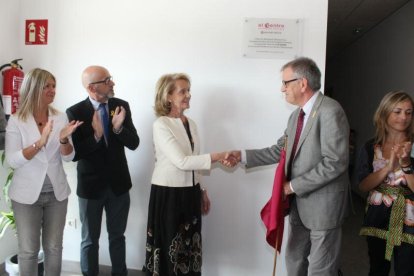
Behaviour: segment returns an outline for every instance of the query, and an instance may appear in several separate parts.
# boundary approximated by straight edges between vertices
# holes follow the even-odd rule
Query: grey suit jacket
[[[295,199],[292,203],[290,214],[290,224],[302,224],[309,229],[316,230],[326,230],[339,227],[342,223],[348,207],[348,194],[349,180],[347,171],[349,159],[349,125],[345,114],[338,102],[319,93],[301,135],[297,148],[296,154],[292,162],[291,177],[291,184],[295,194]],[[285,138],[287,134],[286,169],[286,173],[295,135],[297,122],[300,109],[298,108],[291,115],[284,135],[278,140],[277,144],[267,148],[246,151],[246,168],[279,163],[280,153],[284,145]]]

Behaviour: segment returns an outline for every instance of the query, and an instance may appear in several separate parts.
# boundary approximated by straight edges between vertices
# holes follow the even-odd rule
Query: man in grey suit
[[[278,163],[280,158],[280,153],[285,144],[287,135],[286,162],[285,169],[287,178],[283,188],[285,195],[290,197],[290,221],[288,242],[286,252],[286,263],[289,276],[322,276],[337,275],[338,271],[341,242],[341,227],[347,210],[349,181],[347,172],[349,155],[348,149],[349,127],[346,116],[339,103],[319,92],[321,75],[320,71],[314,61],[308,58],[298,58],[284,65],[281,70],[282,76],[282,90],[288,103],[299,107],[290,115],[285,133],[276,144],[268,148],[233,152],[231,158],[244,162],[248,168]],[[302,131],[298,133],[299,140],[294,155],[292,151],[297,130],[299,114],[305,112]]]

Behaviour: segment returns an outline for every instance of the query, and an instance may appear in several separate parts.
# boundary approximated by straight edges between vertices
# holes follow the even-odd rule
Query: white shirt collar
[[[312,110],[314,104],[316,100],[319,93],[317,92],[315,92],[312,97],[308,100],[302,108],[305,113],[305,116],[309,115]]]
[[[313,95],[306,103],[302,108],[305,113],[304,120],[304,126],[305,126],[308,120],[310,114],[312,110],[314,104],[318,96],[319,92],[315,92]]]
[[[95,100],[89,96],[89,99],[92,104],[92,105],[94,109],[94,110],[98,110],[99,108],[99,106],[101,103]],[[106,103],[108,103],[107,101]]]

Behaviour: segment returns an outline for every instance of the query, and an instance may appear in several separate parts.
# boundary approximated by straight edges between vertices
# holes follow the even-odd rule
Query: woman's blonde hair
[[[157,81],[156,88],[155,105],[154,107],[155,113],[157,117],[164,116],[168,115],[171,110],[171,105],[168,101],[167,95],[172,93],[176,89],[175,84],[177,80],[186,80],[191,87],[191,84],[189,76],[183,73],[174,73],[172,74],[166,74],[160,77],[161,78]]]
[[[409,101],[411,104],[412,108],[414,108],[414,103],[411,97],[406,93],[402,91],[393,91],[386,94],[381,101],[374,115],[373,119],[376,133],[375,134],[375,143],[382,144],[385,142],[388,131],[388,126],[387,121],[389,117],[396,105],[402,102]],[[410,124],[406,131],[407,137],[412,141],[414,131],[413,126],[414,128],[413,120],[412,118]]]
[[[17,113],[19,119],[25,122],[29,115],[32,115],[36,111],[40,109],[41,105],[41,97],[48,80],[51,79],[56,83],[55,77],[49,72],[45,70],[39,68],[35,68],[26,74],[23,80],[20,90],[20,96],[19,107]],[[58,111],[51,106],[49,106],[49,112],[52,114],[56,114]]]

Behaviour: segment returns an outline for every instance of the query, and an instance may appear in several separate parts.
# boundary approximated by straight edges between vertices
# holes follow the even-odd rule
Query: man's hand
[[[225,159],[220,160],[220,161],[224,166],[229,167],[233,167],[237,165],[241,160],[241,151],[229,151],[231,152],[227,152],[224,158]]]
[[[283,200],[284,200],[291,194],[293,194],[293,192],[290,186],[290,182],[286,181],[285,181],[283,185]]]
[[[116,107],[116,108],[112,117],[112,123],[114,131],[119,131],[121,128],[125,119],[126,115],[126,111],[124,107],[120,106]]]
[[[95,138],[100,139],[103,135],[104,132],[100,116],[99,117],[99,112],[97,109],[94,113],[92,120],[92,127],[94,130],[94,132]]]
[[[64,140],[68,139],[68,138],[79,126],[83,124],[83,122],[81,121],[77,121],[73,120],[64,127],[60,132],[60,141],[64,141]]]

